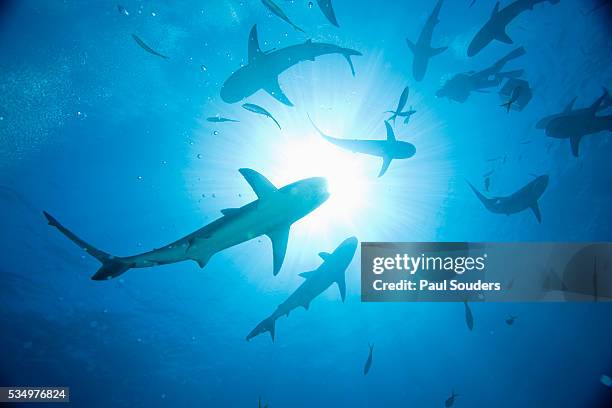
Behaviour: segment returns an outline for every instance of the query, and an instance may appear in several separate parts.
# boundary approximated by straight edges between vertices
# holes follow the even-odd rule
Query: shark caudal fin
[[[483,204],[487,209],[489,208],[489,204],[491,200],[485,196],[469,182],[468,183],[468,184],[474,193],[477,197]]]
[[[262,333],[269,332],[273,343],[275,339],[275,323],[276,319],[272,315],[262,321],[247,335],[246,340],[249,341],[253,338]]]
[[[91,278],[93,280],[105,280],[117,277],[125,272],[132,267],[131,263],[127,262],[122,258],[113,256],[94,247],[81,239],[58,222],[55,218],[45,211],[42,212],[47,220],[48,224],[56,228],[69,239],[81,248],[101,262],[102,266],[97,271]]]

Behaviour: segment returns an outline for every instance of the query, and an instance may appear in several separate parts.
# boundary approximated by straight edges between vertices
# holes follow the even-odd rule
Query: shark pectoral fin
[[[341,297],[342,302],[344,302],[346,297],[346,285],[344,273],[342,273],[342,276],[336,282],[338,286]]]
[[[225,208],[227,209],[222,209],[221,212],[224,215],[231,216],[229,215],[236,214],[239,210],[239,208]]]
[[[258,197],[261,198],[268,194],[272,193],[277,191],[277,189],[267,178],[256,171],[251,169],[246,168],[242,168],[238,170],[243,176],[252,188]]]
[[[288,240],[290,228],[289,227],[276,230],[267,234],[270,239],[272,243],[273,249],[273,274],[276,276],[280,270],[284,260],[288,243]]]
[[[281,89],[277,78],[273,81],[272,81],[265,86],[264,90],[269,93],[269,94],[280,102],[290,107],[294,106],[293,104]]]
[[[308,278],[312,277],[315,272],[316,271],[310,271],[306,272],[303,272],[297,275],[305,279],[310,279]]]
[[[542,220],[540,209],[537,201],[529,208],[531,208],[535,216],[538,221],[538,223],[541,223],[541,218]]]
[[[387,140],[388,141],[396,141],[396,138],[393,130],[391,126],[388,121],[385,121]]]
[[[391,158],[387,156],[383,157],[383,162],[382,167],[378,175],[378,177],[380,177],[384,175],[388,169],[390,164],[391,164],[392,158]]]
[[[200,268],[204,268],[209,261],[212,256],[212,253],[211,255],[199,256],[194,256],[189,258],[191,259],[197,263]]]
[[[346,53],[343,55],[347,61],[349,65],[351,70],[352,76],[355,76],[355,70],[351,57],[351,55]]]
[[[501,42],[504,43],[509,44],[513,44],[513,41],[508,35],[503,28],[502,30],[496,33],[495,38]]]
[[[259,45],[258,38],[257,25],[255,24],[252,28],[250,32],[248,43],[248,60],[250,64],[263,54],[261,50]]]
[[[309,302],[305,302],[303,306],[305,310],[309,310]]]
[[[574,104],[577,98],[578,97],[574,97],[568,104],[565,108],[563,112],[564,113],[570,113],[573,109]]]
[[[572,153],[575,157],[578,157],[579,153],[579,145],[581,138],[581,136],[572,136],[571,138],[570,136],[570,141]]]
[[[325,261],[332,255],[326,252],[320,252],[318,255]]]

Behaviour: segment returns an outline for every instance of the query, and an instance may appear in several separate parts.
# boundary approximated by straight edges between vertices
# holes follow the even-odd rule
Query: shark
[[[574,109],[575,98],[568,104],[562,113],[546,118],[544,128],[547,136],[552,138],[565,139],[569,139],[573,156],[578,157],[580,142],[584,136],[605,131],[612,132],[612,115],[597,116],[597,112],[601,110],[604,102],[609,96],[607,90],[604,89],[603,95],[596,100],[588,108]]]
[[[434,48],[431,45],[434,27],[439,23],[439,13],[442,6],[443,0],[438,0],[438,1],[431,14],[428,18],[415,45],[411,40],[406,39],[407,44],[413,55],[413,76],[416,81],[420,81],[424,78],[430,58],[440,54],[448,48],[447,46]]]
[[[514,78],[523,75],[523,70],[517,70],[506,72],[500,72],[508,62],[525,54],[525,50],[522,46],[512,51],[489,67],[477,72],[458,73],[445,82],[441,89],[436,92],[436,97],[445,97],[463,104],[472,92],[484,92],[483,90],[489,88],[499,86],[502,82],[504,78]]]
[[[372,363],[373,359],[373,354],[374,344],[368,344],[369,350],[368,356],[364,365],[364,371],[363,369],[364,375],[367,375],[371,368]]]
[[[472,57],[476,55],[489,44],[494,40],[509,44],[513,44],[513,40],[507,35],[506,30],[508,24],[525,11],[532,10],[535,5],[539,3],[548,2],[552,4],[557,4],[561,0],[517,0],[500,10],[500,1],[497,1],[489,19],[479,31],[475,35],[468,47],[467,53],[468,57]]]
[[[510,215],[521,212],[527,209],[531,209],[540,224],[542,219],[538,201],[545,191],[549,183],[549,175],[541,175],[536,178],[517,191],[508,196],[488,198],[481,193],[470,183],[468,183],[472,190],[488,211],[493,213]]]
[[[190,260],[195,261],[202,269],[215,253],[266,234],[271,240],[273,249],[273,274],[277,275],[283,263],[288,243],[290,228],[293,223],[311,213],[328,199],[327,183],[324,178],[314,177],[297,181],[281,188],[276,188],[266,177],[254,170],[242,167],[239,171],[257,195],[257,199],[239,208],[229,208],[221,211],[221,217],[196,231],[161,248],[136,255],[121,257],[111,255],[87,243],[61,224],[58,220],[45,211],[43,212],[49,224],[57,229],[69,239],[103,264],[91,278],[93,280],[105,280],[114,278],[133,268],[144,268]]]
[[[322,12],[331,24],[337,27],[339,27],[339,25],[334,12],[331,0],[317,0],[318,5]]]
[[[398,141],[391,126],[388,121],[384,121],[386,128],[387,136],[386,140],[371,140],[349,139],[340,139],[325,134],[310,120],[316,131],[327,141],[343,149],[359,153],[381,157],[383,161],[382,167],[378,175],[379,178],[384,175],[388,169],[393,159],[405,159],[413,157],[416,153],[416,149],[414,145],[408,142]]]
[[[257,27],[255,24],[250,31],[248,46],[248,63],[237,70],[225,81],[220,90],[220,96],[225,103],[236,103],[252,95],[260,90],[264,90],[280,102],[288,106],[293,106],[293,104],[281,89],[278,80],[279,75],[293,66],[303,61],[314,61],[317,57],[330,54],[339,54],[345,57],[354,76],[355,72],[351,57],[363,55],[358,51],[331,44],[314,42],[308,39],[305,43],[290,46],[276,50],[262,51],[259,44]]]
[[[262,321],[247,335],[246,340],[248,341],[262,333],[269,332],[274,343],[275,338],[275,323],[278,318],[284,315],[289,316],[290,312],[298,307],[302,307],[308,311],[311,302],[333,284],[336,283],[339,289],[342,301],[345,301],[346,293],[345,272],[352,260],[357,249],[358,241],[356,237],[349,237],[342,242],[332,253],[321,252],[319,255],[324,262],[315,270],[298,274],[306,280],[282,303],[276,309],[271,315]]]

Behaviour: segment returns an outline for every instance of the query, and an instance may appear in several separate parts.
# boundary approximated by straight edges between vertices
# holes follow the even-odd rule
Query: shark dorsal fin
[[[578,97],[574,97],[568,104],[565,108],[563,112],[566,113],[570,113],[573,109],[573,107],[577,98]]]
[[[387,141],[391,142],[396,140],[394,132],[391,126],[388,121],[385,121],[386,131],[387,137]]]
[[[329,259],[328,258],[332,255],[329,253],[325,252],[321,252],[317,255],[321,256],[319,257],[325,261]]]
[[[497,1],[492,12],[491,17],[495,16],[499,11],[500,3],[501,2]]]
[[[277,188],[265,177],[256,171],[251,169],[245,168],[238,170],[243,176],[252,188],[258,197],[261,198],[269,194],[277,191]]]
[[[310,278],[314,275],[315,271],[307,271],[309,272],[304,272],[297,275],[305,279],[309,279]]]
[[[251,63],[262,55],[263,53],[260,48],[259,44],[258,39],[257,25],[255,24],[252,28],[249,35],[248,46],[248,62]]]
[[[222,209],[221,212],[224,215],[229,216],[236,213],[239,209],[237,208],[225,208],[227,209]]]
[[[273,274],[276,276],[280,270],[285,257],[288,242],[289,232],[290,230],[288,226],[287,228],[280,228],[267,234],[270,239],[272,243],[273,251]]]

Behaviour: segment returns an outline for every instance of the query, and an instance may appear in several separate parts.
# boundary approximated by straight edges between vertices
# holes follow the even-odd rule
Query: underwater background
[[[256,0],[174,1],[54,1],[2,1],[0,20],[0,385],[70,386],[72,405],[87,407],[256,407],[260,398],[271,407],[441,407],[454,389],[457,407],[604,407],[612,394],[599,377],[612,374],[612,304],[473,304],[474,331],[467,330],[462,303],[360,303],[359,250],[346,273],[348,290],[343,304],[335,284],[312,303],[309,311],[299,309],[277,321],[275,343],[266,334],[247,342],[244,336],[302,283],[298,274],[319,266],[318,252],[331,250],[352,234],[362,241],[611,241],[612,233],[612,137],[604,132],[583,138],[579,157],[572,156],[568,141],[549,138],[534,126],[544,116],[560,112],[576,96],[576,107],[587,107],[612,83],[610,6],[606,2],[569,0],[539,4],[513,21],[508,30],[515,45],[494,42],[472,59],[466,56],[467,45],[493,10],[493,1],[446,0],[431,43],[450,49],[431,59],[424,80],[415,82],[406,38],[416,40],[436,1],[332,1],[340,28],[330,25],[315,1],[275,1],[305,33],[298,32]],[[279,276],[273,277],[270,240],[263,236],[216,254],[203,270],[193,261],[132,271],[106,282],[89,280],[100,264],[48,225],[41,212],[46,209],[85,240],[112,254],[130,255],[167,244],[218,218],[222,208],[241,206],[257,198],[237,169],[255,168],[279,187],[308,176],[327,177],[331,198],[291,228],[286,259]],[[355,77],[341,55],[328,55],[296,65],[279,76],[280,85],[295,106],[285,106],[261,90],[246,100],[268,109],[283,127],[280,131],[271,120],[222,101],[218,92],[229,75],[247,62],[247,38],[256,23],[263,51],[314,40],[359,50],[364,56],[354,56]],[[436,91],[455,73],[483,69],[521,44],[527,54],[507,64],[512,69],[524,69],[534,97],[523,111],[506,111],[495,87],[459,103],[436,97]],[[395,136],[416,146],[414,158],[393,161],[385,177],[377,178],[381,160],[345,151],[322,140],[308,120],[308,114],[324,132],[343,138],[385,139],[385,122],[405,86],[411,87],[407,105],[417,110],[407,125],[397,119]],[[488,213],[470,189],[467,180],[483,190],[483,175],[490,173],[490,195],[508,195],[543,173],[551,180],[540,202],[542,224],[528,211],[509,216]],[[145,52],[131,37],[135,33],[168,60]],[[375,345],[371,370],[362,374],[369,342]],[[214,124],[205,119],[218,115],[241,121]],[[508,315],[519,316],[513,326],[504,323]]]

